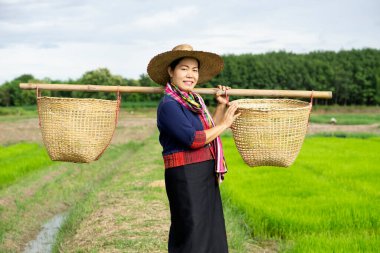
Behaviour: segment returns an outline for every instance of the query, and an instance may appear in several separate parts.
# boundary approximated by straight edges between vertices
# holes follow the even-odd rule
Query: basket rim
[[[102,101],[113,102],[117,102],[117,99],[112,100],[108,99],[89,98],[81,98],[63,97],[56,97],[44,96],[40,96],[42,97],[37,97],[37,99],[55,100],[69,100],[73,101],[73,100],[90,101]]]
[[[243,110],[258,111],[262,112],[263,111],[290,111],[301,110],[310,109],[311,102],[308,102],[296,99],[238,99],[230,102],[231,103],[235,103],[235,101],[236,101],[238,108],[238,110]],[[294,103],[292,104],[296,104],[300,105],[300,107],[288,108],[270,108],[266,109],[252,108],[247,108],[239,107],[239,101],[252,101],[252,100],[260,102],[271,101],[277,101],[275,102],[281,101],[282,103],[283,104],[288,101],[292,101]]]

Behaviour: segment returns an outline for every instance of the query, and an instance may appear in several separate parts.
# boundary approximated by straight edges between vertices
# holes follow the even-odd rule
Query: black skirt
[[[171,216],[171,223],[169,235],[168,250],[171,253],[223,253],[228,252],[225,224],[219,188],[214,169],[214,160],[210,160],[204,162],[187,165],[166,169],[165,174],[166,191],[169,200]]]

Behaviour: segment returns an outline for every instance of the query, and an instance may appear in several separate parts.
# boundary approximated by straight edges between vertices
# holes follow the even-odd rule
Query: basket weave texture
[[[55,161],[61,161],[87,163],[99,159],[102,154],[109,144],[112,138],[117,122],[120,100],[109,100],[82,98],[37,97],[40,124],[43,140],[46,148],[51,159]]]
[[[302,146],[307,130],[309,117],[311,109],[311,104],[303,101],[291,99],[240,99],[232,102],[238,104],[237,113],[242,113],[231,126],[235,143],[239,152],[246,164],[250,166],[273,166],[288,167],[294,162]]]

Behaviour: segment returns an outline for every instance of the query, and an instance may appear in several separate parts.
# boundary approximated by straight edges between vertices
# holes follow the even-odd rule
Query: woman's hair
[[[175,68],[179,63],[179,62],[185,58],[190,58],[195,59],[198,63],[198,70],[200,67],[200,63],[198,59],[191,57],[182,57],[180,58],[175,60],[169,65],[172,70],[176,69]]]

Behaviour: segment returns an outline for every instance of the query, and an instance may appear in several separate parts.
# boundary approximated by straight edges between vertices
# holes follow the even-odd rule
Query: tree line
[[[297,54],[283,51],[260,54],[222,55],[225,64],[223,72],[201,87],[214,87],[219,84],[227,85],[233,88],[248,89],[312,90],[333,91],[333,99],[314,101],[319,104],[358,105],[380,105],[380,49],[364,49],[342,50],[338,52],[328,51],[318,51],[305,54]],[[158,86],[146,74],[142,74],[137,80],[125,78],[119,75],[113,75],[107,68],[101,68],[84,73],[82,77],[76,80],[71,79],[63,81],[46,78],[38,81],[33,75],[26,74],[0,85],[0,106],[15,106],[32,105],[36,103],[36,95],[35,91],[20,90],[19,83],[24,82],[84,84],[132,86]],[[50,91],[43,91],[44,96],[74,97],[81,98],[86,97],[106,99],[115,99],[117,94],[104,92]],[[123,101],[136,102],[159,101],[163,94],[132,94],[122,94]],[[214,98],[205,95],[205,100],[213,106],[215,102]]]

